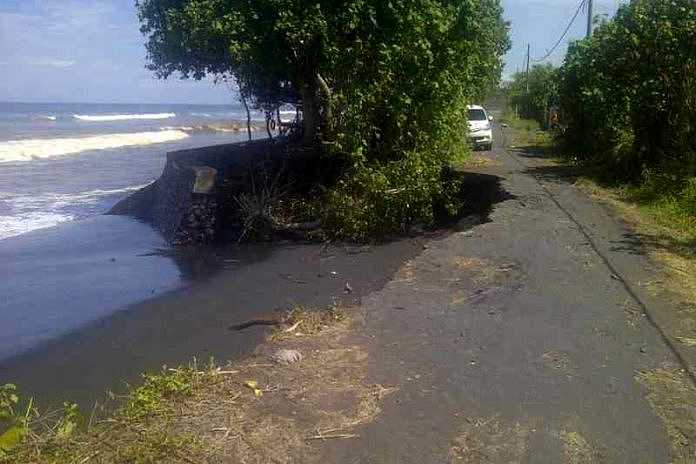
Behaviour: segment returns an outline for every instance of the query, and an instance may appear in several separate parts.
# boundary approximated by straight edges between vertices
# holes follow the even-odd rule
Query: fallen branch
[[[302,322],[301,320],[294,324],[290,327],[284,330],[285,333],[290,333],[295,331],[299,326]]]
[[[255,320],[250,320],[240,324],[233,325],[228,328],[230,330],[239,331],[255,326],[279,326],[283,324],[283,322],[279,320],[265,319],[257,319]]]

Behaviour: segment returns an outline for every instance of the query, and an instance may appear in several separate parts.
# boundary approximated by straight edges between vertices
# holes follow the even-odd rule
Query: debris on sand
[[[293,364],[299,362],[304,358],[300,351],[292,349],[280,349],[271,355],[272,360],[280,364]]]
[[[253,394],[257,397],[261,397],[263,395],[263,391],[258,387],[258,382],[254,380],[249,380],[245,382],[244,381],[244,386],[250,389],[255,393]]]

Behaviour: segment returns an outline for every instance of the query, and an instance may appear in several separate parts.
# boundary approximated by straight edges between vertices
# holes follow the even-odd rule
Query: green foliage
[[[19,399],[17,392],[17,387],[13,384],[7,384],[0,386],[0,421],[11,420],[15,415],[15,409]]]
[[[672,170],[683,178],[696,175],[695,155],[696,151],[696,6],[692,0],[655,1],[649,0],[635,0],[620,8],[614,19],[598,28],[592,38],[571,44],[561,71],[561,104],[565,121],[568,126],[564,139],[567,152],[580,159],[601,163],[616,178],[623,180],[639,180],[646,170]]]
[[[20,415],[16,408],[20,401],[16,389],[13,385],[0,386],[0,433],[4,420],[9,427],[0,436],[0,464],[11,464],[29,462],[39,464],[73,463],[90,461],[152,464],[160,462],[191,462],[184,453],[199,453],[202,449],[198,441],[189,436],[167,429],[171,410],[167,405],[169,400],[177,400],[191,395],[203,385],[208,385],[212,378],[208,371],[199,372],[194,362],[192,366],[164,370],[159,374],[143,374],[143,384],[131,389],[124,404],[107,419],[87,425],[75,404],[65,403],[62,410],[46,414],[38,414],[31,400],[24,412]],[[158,423],[156,419],[165,419]]]
[[[367,240],[372,237],[381,237],[404,233],[415,223],[430,225],[435,221],[436,206],[443,206],[448,212],[455,213],[458,206],[456,199],[458,184],[454,182],[443,182],[443,166],[422,152],[409,152],[404,160],[397,162],[393,161],[382,164],[373,163],[359,166],[327,194],[325,205],[326,211],[325,223],[335,236],[360,241]]]
[[[28,424],[29,416],[33,410],[33,402],[30,401],[25,414],[21,414],[15,409],[18,407],[19,399],[16,386],[12,384],[0,385],[0,458],[19,445],[28,432]]]
[[[160,412],[164,400],[177,396],[187,396],[191,394],[194,386],[198,380],[199,374],[193,367],[183,367],[172,370],[165,370],[159,374],[143,374],[143,384],[131,391],[127,402],[122,411],[123,416],[130,420],[136,420],[141,419],[156,412]]]
[[[431,222],[436,201],[452,202],[441,175],[452,158],[466,152],[466,105],[482,98],[499,82],[503,56],[510,46],[499,0],[241,0],[141,0],[137,3],[152,68],[163,78],[177,72],[197,79],[207,74],[234,76],[244,94],[258,107],[269,111],[287,102],[303,106],[303,145],[313,144],[341,165],[348,166],[337,185],[328,186],[324,222],[334,236],[359,237],[402,230],[414,222]],[[400,194],[382,194],[408,185]],[[379,218],[365,207],[385,214]]]
[[[525,73],[516,73],[513,77],[508,89],[509,104],[516,108],[522,118],[535,120],[545,128],[548,120],[548,113],[551,107],[558,105],[558,88],[559,76],[558,69],[547,63],[546,65],[534,65],[531,69],[528,77]]]

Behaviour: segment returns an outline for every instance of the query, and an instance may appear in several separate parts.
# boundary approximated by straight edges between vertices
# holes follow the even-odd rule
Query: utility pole
[[[529,78],[530,58],[530,45],[529,43],[527,48],[526,67],[526,93],[529,94]]]
[[[587,16],[587,38],[591,37],[593,28],[593,0],[587,0],[588,15]]]

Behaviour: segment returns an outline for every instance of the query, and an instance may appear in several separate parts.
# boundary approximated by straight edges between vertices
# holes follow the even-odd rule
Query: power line
[[[540,62],[545,60],[550,57],[562,42],[582,10],[588,0],[582,0],[579,5],[575,13],[570,22],[561,36],[554,46],[552,48],[543,58],[531,60],[534,62]]]

